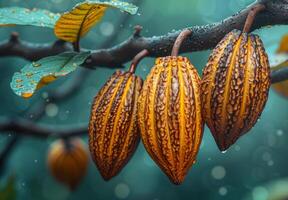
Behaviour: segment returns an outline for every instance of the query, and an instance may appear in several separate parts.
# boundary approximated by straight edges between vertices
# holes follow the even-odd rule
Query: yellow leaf
[[[271,70],[274,71],[284,68],[287,68],[288,66],[288,34],[283,37],[282,37],[277,53],[270,57],[270,62]],[[277,93],[284,97],[288,98],[288,80],[286,80],[281,82],[275,83],[272,86],[272,87]]]
[[[283,81],[278,83],[273,84],[272,87],[277,93],[287,98],[288,98],[288,80]]]
[[[110,2],[88,1],[77,5],[69,12],[63,14],[56,23],[54,31],[56,36],[61,39],[70,42],[74,42],[79,41],[79,39],[87,34],[92,27],[100,21],[105,12],[107,8],[111,7],[114,8],[118,8],[122,11],[132,14],[136,13],[138,8],[131,4],[114,0]]]
[[[280,45],[277,51],[277,53],[288,53],[288,34],[284,36],[283,36],[281,40]]]

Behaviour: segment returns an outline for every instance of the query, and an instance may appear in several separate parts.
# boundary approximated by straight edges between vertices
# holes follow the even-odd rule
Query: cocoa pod
[[[88,165],[88,153],[83,142],[79,139],[75,138],[67,141],[60,139],[51,144],[48,154],[48,166],[52,175],[60,182],[65,184],[72,190],[76,189],[76,188],[81,181],[84,176],[85,176]]]
[[[107,180],[117,175],[129,160],[135,151],[138,145],[140,137],[137,124],[137,101],[142,85],[142,80],[133,73],[117,71],[111,77],[102,88],[95,98],[94,101],[91,112],[89,127],[89,145],[91,154],[96,165],[104,179]]]
[[[195,161],[201,141],[203,132],[203,124],[201,112],[200,83],[200,79],[196,70],[186,57],[177,56],[168,56],[170,57],[157,58],[154,66],[144,83],[138,102],[138,120],[142,138],[145,148],[152,158],[174,184],[178,184],[182,183],[189,169]]]
[[[220,150],[224,151],[234,144],[239,137],[246,133],[254,126],[262,112],[268,97],[268,93],[270,85],[270,69],[267,55],[261,40],[258,35],[243,33],[237,30],[233,30],[222,39],[213,51],[203,72],[202,83],[202,92],[203,116],[216,142]]]

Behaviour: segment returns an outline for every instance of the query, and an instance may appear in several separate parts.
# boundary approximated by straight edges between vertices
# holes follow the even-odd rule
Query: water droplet
[[[101,23],[100,28],[100,32],[103,34],[101,35],[108,36],[109,36],[113,34],[114,30],[114,25],[110,22],[106,21],[108,22],[105,22]]]
[[[128,187],[129,186],[123,183],[121,183],[119,184],[115,187],[114,193],[115,191],[115,196],[120,199],[124,199],[128,197],[130,193],[130,188]]]
[[[59,110],[57,105],[56,104],[48,103],[50,104],[46,105],[45,111],[47,116],[51,117],[55,117],[58,113],[58,109]]]
[[[219,190],[220,191],[218,191],[221,196],[225,196],[226,195],[228,191],[226,187],[220,187]]]
[[[276,133],[278,136],[282,136],[283,134],[283,130],[279,129],[279,131],[278,129]]]
[[[222,166],[215,166],[211,171],[211,176],[215,179],[220,180],[224,178],[226,174],[226,171],[224,167]]]
[[[47,92],[43,92],[42,95],[43,100],[44,99],[48,98],[48,93]]]
[[[235,151],[240,151],[240,149],[241,149],[239,145],[236,145],[235,147]]]

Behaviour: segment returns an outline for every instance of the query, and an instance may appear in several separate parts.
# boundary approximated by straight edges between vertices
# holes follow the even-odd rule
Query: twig
[[[180,48],[181,48],[181,45],[186,38],[190,35],[191,35],[192,31],[188,29],[184,30],[178,35],[178,36],[173,46],[171,56],[178,56]]]
[[[1,176],[5,170],[6,164],[5,166],[6,161],[9,157],[12,152],[12,151],[18,142],[20,138],[17,136],[13,136],[8,142],[5,147],[0,154],[0,178]]]
[[[243,30],[243,32],[248,33],[250,30],[255,18],[258,12],[262,11],[266,8],[265,5],[261,4],[256,4],[256,5],[252,7],[247,17]]]
[[[143,50],[136,55],[133,59],[130,66],[129,71],[131,73],[135,73],[136,68],[139,62],[145,57],[149,55],[149,52],[145,49]]]
[[[271,73],[272,81],[271,79],[272,84],[275,83],[280,82],[286,80],[287,80],[288,76],[288,66],[283,68],[282,68],[275,71],[272,71]]]

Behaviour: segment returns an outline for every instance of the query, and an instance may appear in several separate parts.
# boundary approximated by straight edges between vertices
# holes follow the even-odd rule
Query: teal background
[[[60,184],[50,175],[46,165],[46,155],[49,144],[54,141],[54,137],[44,140],[27,137],[22,140],[10,157],[6,172],[0,179],[0,185],[4,185],[8,177],[13,173],[16,177],[17,200],[74,200],[78,199],[93,200],[123,199],[136,200],[184,200],[189,199],[200,200],[273,200],[277,200],[272,196],[286,193],[286,199],[288,195],[288,173],[287,166],[288,138],[287,134],[288,130],[288,99],[279,96],[274,91],[270,91],[270,97],[260,119],[253,129],[226,152],[222,153],[218,150],[208,128],[206,127],[201,147],[196,164],[192,167],[184,183],[179,186],[174,186],[149,157],[141,143],[134,156],[120,174],[109,182],[103,181],[92,161],[90,161],[88,173],[76,191],[71,192],[64,186]],[[110,45],[111,46],[124,40],[131,35],[134,25],[139,24],[144,27],[141,35],[149,37],[156,35],[160,35],[189,26],[210,24],[221,20],[248,6],[253,0],[143,0],[139,10],[139,15],[132,16],[126,26],[116,26],[118,18],[125,14],[115,10],[109,10],[102,21],[82,40],[82,47],[95,49],[114,31],[119,32],[116,42]],[[54,126],[87,123],[92,99],[103,84],[115,69],[99,68],[91,70],[80,90],[70,99],[54,104],[47,104],[46,113],[39,123]],[[74,76],[76,72],[58,80],[41,90],[31,99],[25,100],[15,95],[9,86],[13,73],[22,67],[28,62],[20,58],[10,57],[8,58],[0,58],[0,116],[17,117],[24,115],[25,111],[41,98],[45,97],[47,91],[57,87],[67,80]],[[1,27],[0,36],[0,41],[7,39],[11,31],[19,32],[21,39],[32,42],[44,43],[56,40],[52,30],[39,28],[18,26],[19,27]],[[0,6],[21,6],[31,8],[44,8],[56,12],[62,12],[71,8],[76,3],[81,1],[73,0],[1,0]],[[281,37],[288,32],[287,26],[274,26],[256,31],[261,37],[270,56],[272,57]],[[211,50],[186,54],[201,73]],[[136,73],[145,78],[153,64],[154,59],[148,57],[139,66]],[[0,134],[0,149],[4,147],[7,141],[14,133]],[[87,142],[87,137],[83,137],[84,141]]]

